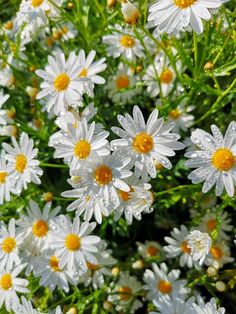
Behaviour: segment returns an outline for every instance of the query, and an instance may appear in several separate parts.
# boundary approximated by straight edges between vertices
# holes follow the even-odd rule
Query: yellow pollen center
[[[0,172],[0,184],[6,183],[5,182],[5,180],[7,176],[7,172]]]
[[[13,22],[11,21],[9,21],[5,23],[4,26],[5,29],[10,30],[13,28]]]
[[[128,35],[123,35],[120,39],[120,41],[121,45],[125,47],[126,48],[132,48],[135,44],[135,39],[132,37]]]
[[[171,70],[167,69],[165,69],[160,76],[160,82],[162,83],[169,84],[173,79],[173,72]]]
[[[12,286],[12,279],[11,275],[6,273],[5,275],[4,273],[0,279],[0,285],[3,290],[9,290]]]
[[[88,157],[90,155],[91,147],[90,143],[85,140],[80,140],[80,141],[76,143],[74,150],[74,152],[75,156],[79,159],[84,159]]]
[[[222,171],[229,171],[235,164],[235,157],[231,151],[229,149],[225,148],[218,148],[212,156],[212,164],[217,170]]]
[[[173,119],[173,120],[177,120],[180,116],[182,114],[178,111],[180,110],[174,109],[169,112],[169,117]]]
[[[84,67],[80,73],[79,72],[79,77],[86,77],[88,73],[87,69],[85,68]]]
[[[216,227],[216,220],[214,219],[210,219],[212,220],[208,220],[206,226],[207,224],[207,228],[209,231],[213,231]]]
[[[36,8],[37,7],[38,7],[42,4],[44,0],[32,0],[31,3],[32,6]]]
[[[89,262],[86,263],[89,270],[90,269],[91,271],[95,271],[101,268],[101,266],[96,264],[93,264]]]
[[[62,270],[59,268],[59,261],[56,256],[55,257],[54,255],[50,257],[49,263],[51,268],[54,272],[58,272]]]
[[[81,245],[80,237],[74,234],[68,234],[66,237],[65,241],[65,245],[68,250],[72,251],[76,251],[80,249]]]
[[[174,0],[175,4],[181,9],[185,9],[193,5],[197,0]]]
[[[128,192],[120,190],[119,189],[119,194],[120,198],[124,201],[126,201],[130,200],[131,196],[130,197],[130,192],[131,192],[135,191],[130,187],[130,191]]]
[[[70,80],[69,76],[65,73],[62,73],[58,75],[54,81],[54,86],[56,90],[60,92],[66,90],[70,82]]]
[[[27,160],[25,155],[21,154],[20,154],[16,156],[16,162],[15,167],[16,171],[21,172],[19,173],[23,173],[27,165]]]
[[[68,33],[68,27],[64,26],[63,28],[62,26],[62,33],[64,34]]]
[[[109,184],[112,180],[112,172],[111,168],[105,165],[100,165],[94,172],[94,177],[97,183],[102,186],[105,185]]]
[[[189,242],[185,241],[183,242],[182,242],[181,246],[181,250],[185,253],[189,254],[191,251],[191,250],[187,245],[187,243]]]
[[[46,221],[42,220],[40,220],[36,221],[33,225],[32,230],[33,234],[37,237],[44,237],[47,233],[49,229],[48,227],[48,223]]]
[[[126,286],[122,286],[121,288],[120,286],[118,290],[120,294],[120,299],[123,301],[129,301],[130,297],[131,299],[132,293],[132,289],[130,287]]]
[[[13,251],[16,246],[16,242],[14,238],[10,237],[8,237],[4,239],[2,243],[2,249],[5,253],[9,253]]]
[[[116,85],[117,89],[121,89],[128,88],[130,83],[129,79],[127,75],[121,75],[117,78],[116,83]]]
[[[153,148],[154,144],[152,136],[144,132],[139,133],[141,134],[136,135],[136,136],[133,141],[133,146],[135,150],[139,153],[146,154],[150,152]]]
[[[158,248],[153,245],[149,245],[146,250],[146,254],[149,256],[156,256],[158,253]]]
[[[170,294],[172,290],[172,286],[170,282],[169,281],[161,280],[157,283],[157,291],[158,289],[161,293],[166,294]]]
[[[222,250],[218,247],[216,246],[212,246],[210,250],[211,253],[214,258],[214,259],[219,260],[221,257],[222,259],[223,254]]]

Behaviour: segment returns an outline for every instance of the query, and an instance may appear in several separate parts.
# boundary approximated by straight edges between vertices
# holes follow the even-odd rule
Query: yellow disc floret
[[[170,294],[172,290],[172,285],[169,281],[161,280],[157,283],[157,291],[158,289],[161,293],[166,294]]]
[[[75,156],[79,159],[83,159],[87,158],[90,154],[91,148],[91,146],[89,142],[85,140],[81,140],[77,142],[75,146],[74,151]]]
[[[32,230],[33,234],[38,237],[44,237],[47,233],[49,229],[48,224],[46,221],[42,220],[37,220],[33,225]]]
[[[68,86],[70,82],[70,80],[69,76],[65,73],[63,73],[59,74],[55,79],[54,82],[54,86],[57,91],[61,92],[67,89]]]
[[[10,274],[6,273],[7,274],[3,274],[0,279],[0,287],[4,290],[9,290],[12,286],[12,278]]]
[[[40,6],[42,4],[44,0],[32,0],[31,3],[32,6],[36,8]]]
[[[165,69],[160,76],[160,82],[166,84],[168,84],[172,82],[174,75],[173,77],[173,72],[169,69]]]
[[[27,159],[25,155],[21,154],[17,155],[16,157],[15,170],[21,173],[23,173],[27,165]]]
[[[56,256],[55,257],[54,255],[50,257],[49,263],[51,268],[54,272],[58,272],[62,270],[60,269],[59,265],[59,261]]]
[[[216,150],[212,156],[212,164],[217,170],[222,171],[229,171],[235,164],[235,157],[231,151],[227,148],[220,148]]]
[[[5,182],[5,180],[7,176],[7,172],[0,172],[0,184],[6,183]]]
[[[123,47],[128,48],[132,48],[135,44],[135,39],[131,36],[127,35],[123,35],[120,39],[120,42]]]
[[[116,85],[117,89],[121,89],[128,88],[130,83],[129,79],[127,75],[120,75],[116,80]]]
[[[150,152],[153,148],[154,144],[152,136],[144,132],[142,132],[135,136],[135,137],[133,141],[133,148],[139,153],[146,154]]]
[[[68,234],[66,237],[65,241],[65,245],[68,250],[71,251],[76,251],[80,249],[81,245],[80,237],[75,234]]]
[[[10,237],[8,237],[4,239],[1,246],[2,246],[2,250],[6,253],[10,253],[14,250],[16,246],[16,242],[14,238]]]
[[[126,286],[122,286],[121,288],[120,286],[118,290],[120,294],[120,299],[123,301],[129,301],[130,297],[131,299],[132,293],[132,289],[130,287]]]
[[[97,183],[102,186],[105,185],[109,184],[112,180],[112,172],[111,168],[105,165],[100,165],[99,167],[95,169],[94,173],[94,177]]]
[[[197,0],[175,0],[175,4],[181,9],[185,9],[193,5]]]

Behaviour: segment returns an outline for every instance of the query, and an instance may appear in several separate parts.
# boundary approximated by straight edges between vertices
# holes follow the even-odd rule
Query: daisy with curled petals
[[[194,121],[194,116],[188,113],[195,109],[195,106],[185,106],[181,104],[176,108],[169,111],[168,115],[169,121],[173,121],[175,122],[175,126],[173,130],[173,131],[178,132],[181,130],[185,132],[191,127]]]
[[[142,288],[142,284],[133,276],[131,276],[127,273],[121,273],[120,277],[113,290],[112,291],[113,293],[108,296],[108,301],[110,302],[114,302],[116,305],[116,310],[119,312],[126,312],[128,308],[129,309],[129,313],[135,313],[137,309],[141,307],[142,306],[142,302],[137,299],[136,295],[141,292]],[[131,307],[129,306],[132,305]]]
[[[30,291],[26,288],[28,285],[28,280],[22,278],[18,278],[18,275],[21,273],[25,266],[25,264],[21,265],[19,265],[14,268],[10,271],[9,271],[5,269],[0,269],[0,309],[4,303],[6,308],[6,309],[9,313],[11,311],[13,303],[19,303],[19,299],[17,295],[17,292],[22,293],[27,293]]]
[[[121,191],[123,190],[118,191],[118,195],[120,199],[120,205],[115,209],[115,213],[114,220],[118,221],[123,213],[128,224],[132,224],[133,218],[138,219],[136,220],[141,220],[142,213],[148,213],[152,212],[152,204],[154,199],[151,190],[151,185],[143,182],[133,175],[127,179],[126,182],[130,187],[130,192]]]
[[[190,159],[186,162],[186,166],[190,168],[198,168],[189,174],[188,178],[195,184],[205,181],[202,188],[203,193],[208,192],[215,184],[215,192],[217,196],[220,196],[223,192],[224,187],[228,195],[232,197],[235,191],[236,177],[236,122],[232,121],[227,129],[224,138],[218,127],[214,125],[211,125],[212,135],[200,129],[196,129],[191,136],[191,141],[201,149],[193,152],[188,152],[184,155]]]
[[[23,245],[24,249],[32,255],[38,254],[39,250],[42,250],[47,244],[50,238],[50,233],[52,220],[56,217],[61,208],[62,207],[58,206],[50,212],[51,207],[51,203],[46,203],[42,211],[39,206],[35,201],[31,200],[30,199],[29,206],[27,209],[27,215],[22,215],[18,221],[16,222],[19,227],[19,232],[24,241]]]
[[[14,182],[15,182],[15,186],[17,193],[21,193],[22,189],[27,189],[28,183],[32,182],[36,184],[40,184],[41,182],[39,178],[43,173],[42,169],[38,166],[40,162],[36,159],[38,153],[38,149],[34,148],[34,141],[28,137],[27,133],[23,132],[20,137],[19,145],[15,138],[11,136],[13,147],[6,143],[2,143],[3,147],[6,151],[6,160],[8,160],[9,174]]]
[[[194,309],[196,314],[224,314],[225,312],[225,308],[221,307],[219,308],[217,305],[216,300],[215,298],[211,298],[209,302],[205,303],[201,296],[197,296],[198,304],[195,304],[194,302],[193,307]]]
[[[158,313],[156,312],[150,312],[149,314],[196,314],[196,313],[192,306],[194,303],[194,297],[190,297],[190,298],[186,300],[186,296],[184,295],[178,295],[180,296],[170,297],[160,297],[159,299],[153,300],[153,304],[155,305],[158,310]]]
[[[16,193],[14,186],[15,185],[14,181],[10,178],[9,173],[10,172],[8,164],[5,157],[5,153],[3,150],[0,155],[0,205],[3,204],[5,200],[8,201],[10,201],[11,195],[10,197],[10,193]]]
[[[111,35],[107,35],[103,36],[103,42],[108,46],[107,49],[107,55],[116,58],[120,57],[123,54],[124,58],[130,61],[135,61],[136,57],[140,58],[145,56],[143,48],[140,42],[135,36],[135,35],[132,31],[125,29],[123,29],[120,25],[116,24],[114,27],[115,29],[112,33]]]
[[[66,112],[69,106],[77,107],[79,102],[81,102],[81,98],[84,91],[89,92],[89,88],[85,87],[91,85],[91,83],[87,78],[77,76],[81,67],[76,59],[77,58],[74,52],[71,52],[67,61],[65,59],[65,54],[57,52],[54,56],[48,56],[48,64],[44,70],[37,70],[36,74],[41,77],[44,81],[41,85],[42,91],[39,92],[36,97],[37,99],[46,98],[47,103],[46,105],[48,113],[52,111],[56,116],[63,112]]]
[[[135,174],[138,178],[141,176],[143,180],[147,180],[148,175],[155,179],[156,175],[156,164],[158,163],[162,164],[165,168],[171,169],[172,165],[168,158],[165,156],[174,156],[175,154],[174,150],[184,149],[184,145],[177,141],[180,137],[178,134],[170,133],[174,126],[174,123],[170,123],[164,124],[164,118],[158,118],[158,110],[156,109],[152,112],[146,124],[142,114],[142,113],[138,106],[134,106],[133,111],[133,117],[128,114],[124,116],[118,114],[117,118],[123,129],[116,127],[112,127],[112,131],[122,139],[113,140],[111,143],[111,147],[118,152],[120,156],[124,155],[130,157],[132,163],[135,167]]]
[[[110,151],[108,141],[105,139],[109,136],[109,132],[103,131],[96,134],[95,133],[96,124],[93,121],[89,126],[86,119],[84,119],[76,126],[71,125],[73,124],[68,124],[68,128],[67,133],[63,133],[60,139],[60,143],[53,145],[56,150],[54,154],[54,158],[64,158],[66,162],[70,167],[70,170],[79,169],[83,163],[93,157],[96,158],[96,156],[105,156],[110,154]]]
[[[69,283],[73,285],[77,285],[77,279],[74,273],[70,272],[66,267],[63,268],[59,267],[59,258],[55,255],[54,251],[50,249],[45,249],[42,253],[35,261],[34,272],[35,277],[40,277],[40,286],[48,287],[52,291],[57,287],[65,291],[65,292],[69,292]]]
[[[72,222],[68,216],[60,215],[58,219],[54,222],[52,236],[52,240],[51,245],[55,250],[55,255],[59,260],[59,267],[63,269],[66,265],[69,271],[74,272],[79,272],[79,270],[84,272],[88,270],[87,262],[94,264],[98,264],[98,261],[94,254],[94,253],[98,252],[97,246],[101,239],[97,236],[89,235],[96,228],[96,223],[89,223],[86,221],[81,224],[78,215]]]
[[[27,300],[23,295],[21,298],[21,303],[16,302],[15,304],[13,301],[12,309],[14,313],[15,314],[23,314],[21,313],[30,314],[41,314],[35,309],[34,309],[31,303],[31,301]]]
[[[194,263],[193,262],[192,256],[190,255],[191,249],[187,246],[187,242],[186,238],[189,234],[189,230],[183,225],[181,225],[180,228],[181,229],[175,228],[171,232],[171,237],[166,237],[164,238],[168,245],[163,247],[163,249],[166,253],[166,257],[169,258],[176,258],[177,256],[181,257],[179,259],[179,263],[181,267],[186,266],[190,267],[188,268],[192,268]]]
[[[203,24],[202,20],[210,20],[211,16],[211,9],[218,9],[222,3],[228,1],[226,0],[165,0],[160,0],[150,6],[149,11],[148,21],[151,22],[152,26],[157,28],[157,31],[160,33],[164,32],[171,33],[175,33],[179,31],[183,31],[189,27],[199,34],[203,32]]]
[[[15,219],[12,218],[9,222],[7,227],[3,222],[0,226],[0,267],[1,269],[6,268],[10,270],[12,269],[14,264],[19,265],[21,261],[19,257],[19,247],[23,240],[22,238],[16,230],[15,223]]]
[[[230,250],[229,246],[223,241],[212,244],[210,251],[204,262],[207,265],[213,266],[215,269],[219,269],[219,268],[223,267],[224,264],[233,262],[235,258],[231,257]]]
[[[173,269],[168,273],[168,269],[166,263],[161,263],[160,268],[157,264],[153,263],[152,265],[153,271],[146,269],[144,276],[144,280],[145,284],[144,289],[148,291],[147,293],[147,297],[150,301],[161,297],[165,298],[169,298],[171,295],[174,299],[178,295],[187,294],[189,289],[185,287],[187,280],[179,280],[180,272],[179,270]]]
[[[159,243],[154,241],[145,241],[145,243],[141,243],[137,242],[136,244],[137,244],[139,254],[145,259],[153,257],[161,257],[162,255],[162,249]]]
[[[103,156],[91,157],[90,160],[85,162],[83,166],[79,170],[75,170],[71,171],[71,174],[80,178],[77,184],[77,188],[83,189],[84,194],[89,195],[94,195],[98,198],[101,198],[106,209],[107,208],[116,208],[119,206],[120,202],[118,194],[118,190],[129,192],[130,188],[128,184],[123,180],[132,175],[132,172],[127,169],[128,165],[130,162],[130,158],[126,158],[118,157],[114,154],[109,156]]]

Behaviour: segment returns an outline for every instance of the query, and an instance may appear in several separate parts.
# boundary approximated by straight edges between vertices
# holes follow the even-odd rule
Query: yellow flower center
[[[210,250],[211,253],[214,258],[214,259],[218,260],[222,258],[223,254],[222,250],[218,247],[216,246],[212,246]]]
[[[80,140],[80,141],[76,143],[74,150],[74,152],[75,156],[79,159],[84,159],[88,157],[90,155],[91,147],[90,143],[85,140]]]
[[[149,245],[146,250],[146,254],[149,256],[156,256],[157,255],[159,250],[158,249],[158,248],[153,245]]]
[[[125,47],[126,48],[132,48],[135,44],[135,39],[131,36],[127,35],[123,35],[120,39],[120,41],[121,45]]]
[[[88,268],[89,269],[94,272],[95,271],[101,268],[101,266],[96,264],[93,264],[89,262],[86,263]]]
[[[40,237],[44,237],[47,233],[49,229],[48,224],[46,221],[42,220],[39,220],[37,221],[33,224],[32,231],[35,236]]]
[[[2,243],[2,249],[5,253],[9,253],[13,251],[16,246],[16,242],[14,238],[10,237],[8,237],[4,239]]]
[[[7,115],[10,119],[14,119],[16,115],[15,111],[9,110],[7,111]]]
[[[234,166],[235,162],[235,157],[229,149],[225,148],[218,148],[212,156],[212,164],[217,170],[222,171],[228,171]]]
[[[123,301],[129,301],[132,295],[132,289],[130,287],[126,286],[121,286],[123,287],[119,287],[118,291],[120,294],[120,299]]]
[[[54,86],[56,90],[60,92],[66,90],[70,82],[70,80],[69,76],[65,73],[62,73],[58,75],[54,81]]]
[[[130,197],[130,192],[133,192],[134,191],[132,187],[130,187],[130,191],[128,192],[124,192],[126,191],[119,190],[119,194],[120,198],[124,201],[126,201],[130,200],[131,196]]]
[[[79,72],[79,77],[86,77],[88,73],[87,69],[85,68],[84,67],[80,73]]]
[[[16,156],[16,162],[15,167],[16,171],[21,172],[19,173],[23,173],[27,165],[27,160],[25,155],[21,154],[20,154]]]
[[[11,275],[6,273],[5,275],[4,273],[0,279],[0,285],[3,290],[9,290],[12,286],[12,279]]]
[[[171,70],[167,69],[165,69],[160,76],[160,82],[162,83],[169,84],[173,79],[173,72]]]
[[[170,282],[169,281],[161,280],[157,283],[157,291],[158,289],[161,293],[166,294],[170,294],[172,290],[172,286]]]
[[[185,9],[193,5],[197,0],[175,0],[175,4],[181,9]]]
[[[0,184],[6,183],[5,182],[5,180],[7,176],[7,172],[0,172]]]
[[[80,237],[74,234],[68,234],[66,237],[65,241],[65,245],[68,250],[72,251],[76,251],[80,249],[81,245]]]
[[[116,85],[117,89],[121,89],[128,88],[130,83],[129,79],[127,75],[120,75],[116,80]]]
[[[187,243],[189,242],[185,241],[183,242],[182,242],[181,246],[181,250],[185,253],[189,254],[191,251],[191,250],[187,245]]]
[[[173,119],[173,120],[177,120],[180,116],[181,114],[178,109],[174,109],[169,112],[169,117]]]
[[[68,33],[68,27],[64,26],[63,28],[62,26],[62,33],[64,34]]]
[[[97,183],[102,186],[105,185],[109,184],[112,180],[112,172],[111,168],[105,165],[100,165],[94,172],[94,177]]]
[[[50,257],[49,263],[51,268],[54,272],[58,272],[62,270],[59,268],[59,261],[56,256],[55,257],[54,255]]]
[[[214,219],[210,219],[209,221],[208,219],[206,226],[207,224],[207,228],[209,231],[213,231],[216,227],[216,220]]]
[[[13,22],[11,21],[9,21],[5,23],[4,26],[5,29],[10,30],[13,28]]]
[[[42,4],[44,0],[32,0],[31,3],[32,6],[36,8],[37,7],[38,7]]]
[[[144,132],[142,132],[137,135],[136,136],[133,141],[133,146],[135,150],[139,153],[146,154],[150,152],[153,148],[154,144],[152,136]]]

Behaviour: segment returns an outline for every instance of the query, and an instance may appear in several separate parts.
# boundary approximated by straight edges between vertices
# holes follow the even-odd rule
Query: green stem
[[[165,194],[169,194],[169,193],[181,190],[188,189],[192,189],[196,186],[190,185],[179,185],[181,186],[177,186],[163,191],[155,193],[156,198],[157,197],[161,196]]]
[[[55,168],[59,168],[68,169],[68,166],[67,165],[55,164],[48,163],[40,162],[40,166],[44,167]]]
[[[195,73],[197,73],[198,67],[198,46],[197,39],[197,35],[194,31],[193,33],[194,45],[194,59]]]

